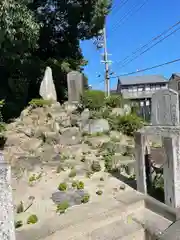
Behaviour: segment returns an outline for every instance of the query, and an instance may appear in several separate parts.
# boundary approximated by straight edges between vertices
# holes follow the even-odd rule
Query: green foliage
[[[19,228],[23,226],[23,222],[20,220],[17,221],[16,220],[14,224],[16,229]]]
[[[42,177],[42,173],[38,173],[40,174],[33,174],[29,177],[29,181],[28,179],[30,185],[37,181]]]
[[[75,188],[79,189],[77,190],[84,189],[84,183],[81,181],[73,181],[72,183],[72,187]]]
[[[81,181],[80,180],[77,184],[77,188],[78,190],[83,189],[84,189],[84,183]]]
[[[105,169],[107,172],[111,172],[112,170],[112,155],[110,155],[106,154],[108,155],[104,156],[105,165]]]
[[[81,203],[85,203],[89,202],[90,198],[90,195],[88,194],[86,194],[82,197],[81,202]]]
[[[124,134],[128,136],[133,136],[136,131],[142,127],[143,127],[143,120],[136,115],[134,114],[128,114],[130,115],[118,116],[113,116],[109,122],[111,126],[111,129],[114,130],[120,131]]]
[[[6,132],[6,127],[5,123],[1,122],[0,123],[0,133],[4,132],[5,130]]]
[[[72,188],[77,188],[78,182],[79,181],[73,181],[72,184]]]
[[[40,107],[51,106],[52,102],[51,100],[37,99],[32,99],[29,103],[29,105],[33,107],[34,108]]]
[[[101,166],[99,162],[100,161],[93,161],[91,167],[92,171],[97,172],[101,171]]]
[[[61,214],[66,212],[65,211],[69,208],[69,204],[68,201],[65,201],[57,205],[56,213],[57,212]]]
[[[39,97],[39,88],[46,66],[50,66],[52,69],[54,82],[56,87],[58,100],[63,101],[67,99],[67,73],[72,70],[82,71],[87,62],[83,57],[80,47],[80,40],[90,39],[99,36],[104,25],[105,17],[109,12],[112,0],[99,0],[85,1],[81,0],[61,1],[37,0],[1,0],[0,5],[0,56],[1,88],[0,99],[6,98],[6,103],[3,109],[3,115],[5,119],[18,117],[20,112],[28,103],[31,99]],[[87,88],[87,78],[84,76],[84,87]]]
[[[93,172],[91,171],[87,171],[86,173],[86,177],[90,179],[93,174]]]
[[[96,193],[98,195],[102,195],[103,193],[103,191],[101,190],[97,190]]]
[[[34,215],[29,216],[27,220],[27,224],[34,224],[38,222],[38,217],[37,216],[33,214]]]
[[[68,186],[67,185],[64,181],[63,183],[60,183],[58,187],[59,190],[62,191],[66,191]]]
[[[90,110],[97,110],[101,109],[105,102],[105,95],[103,91],[97,90],[87,90],[86,92],[85,90],[81,98],[81,104],[85,107],[83,108],[88,108]]]
[[[111,95],[111,96],[106,98],[105,101],[106,106],[111,108],[122,107],[123,107],[124,103],[123,99],[121,95]]]

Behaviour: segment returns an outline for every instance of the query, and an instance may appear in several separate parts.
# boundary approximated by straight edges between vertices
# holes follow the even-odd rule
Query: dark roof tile
[[[124,85],[142,84],[155,83],[161,83],[166,82],[169,80],[167,79],[163,76],[159,75],[145,75],[143,76],[134,76],[120,77],[119,79],[121,84]]]

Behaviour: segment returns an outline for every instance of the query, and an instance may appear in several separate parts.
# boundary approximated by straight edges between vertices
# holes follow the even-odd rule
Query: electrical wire
[[[140,10],[141,10],[144,5],[149,1],[147,0],[145,0],[143,3],[138,5],[136,4],[121,18],[120,19],[117,23],[118,24],[115,24],[111,30],[111,37],[113,33],[117,31],[115,30],[124,23],[132,16]],[[136,6],[140,6],[137,8],[136,10]],[[134,10],[135,8],[135,12]]]
[[[116,76],[112,76],[111,78],[115,78],[119,77],[132,75],[138,73],[147,71],[153,69],[167,65],[178,62],[180,61],[180,58],[167,62],[157,65],[143,69],[135,71],[129,73]]]
[[[112,8],[110,13],[112,14],[110,15],[115,15],[113,16],[117,15],[117,14],[121,9],[122,7],[126,5],[129,1],[130,0],[124,0],[120,5],[116,6],[116,5]]]
[[[131,53],[131,55],[129,55],[122,60],[117,63],[122,64],[124,64],[126,60],[134,55],[140,51],[147,47],[152,43],[157,40],[165,34],[167,33],[175,27],[180,24],[180,21],[177,22],[173,25],[167,29],[165,30],[160,34],[153,38],[147,43],[141,47],[137,48],[136,50]]]
[[[166,36],[161,39],[150,47],[145,50],[138,55],[133,58],[126,63],[121,66],[120,69],[126,66],[133,61],[142,55],[150,50],[157,45],[162,42],[166,39],[168,38],[173,34],[180,30],[180,27],[176,29],[172,32]]]

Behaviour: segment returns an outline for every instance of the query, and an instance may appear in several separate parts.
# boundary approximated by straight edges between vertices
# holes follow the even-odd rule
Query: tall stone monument
[[[164,190],[165,204],[166,204],[176,209],[180,209],[180,134],[179,111],[179,94],[175,91],[171,89],[165,89],[157,92],[152,96],[152,125],[144,127],[135,134],[135,142],[136,162],[136,166],[137,188],[141,193],[147,193],[146,178],[145,156],[145,152],[147,141],[147,137],[150,135],[161,137],[165,154],[163,166]]]
[[[151,107],[152,105],[151,116],[151,121],[152,125],[172,126],[173,126],[179,125],[179,93],[171,89],[163,89],[158,91],[152,95],[152,102]]]
[[[1,152],[0,154],[0,239],[3,240],[15,240],[15,236],[14,219],[13,205],[12,198],[11,179],[11,169],[10,165],[6,163],[2,154]]]
[[[39,93],[41,97],[45,100],[50,100],[57,101],[57,96],[55,86],[53,80],[52,71],[50,67],[47,67],[45,71],[44,77],[42,81],[40,86],[40,90]]]
[[[68,102],[71,104],[75,103],[79,103],[80,102],[80,98],[83,91],[83,77],[82,73],[81,73],[77,71],[72,71],[68,73],[67,77],[68,93]]]

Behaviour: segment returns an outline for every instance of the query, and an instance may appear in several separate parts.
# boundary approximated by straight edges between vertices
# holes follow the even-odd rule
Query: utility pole
[[[111,96],[110,95],[110,83],[109,68],[108,54],[107,49],[107,41],[106,30],[106,26],[105,24],[103,31],[103,38],[104,42],[103,44],[104,52],[104,56],[105,72],[105,92],[107,97]]]
[[[110,79],[109,64],[110,64],[113,62],[108,60],[108,56],[111,54],[108,54],[107,47],[107,42],[106,27],[106,23],[105,21],[104,27],[101,33],[102,35],[95,41],[94,42],[95,46],[96,44],[97,49],[102,49],[103,47],[103,52],[102,57],[103,55],[103,60],[101,60],[101,63],[105,64],[105,93],[108,98],[110,95]]]

